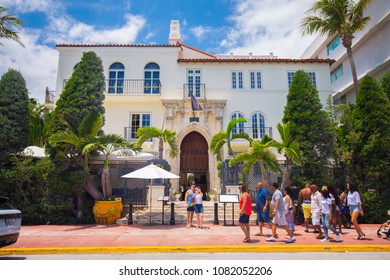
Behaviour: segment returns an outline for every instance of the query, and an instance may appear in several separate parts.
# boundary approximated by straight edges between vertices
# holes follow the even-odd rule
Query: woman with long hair
[[[342,235],[342,228],[340,216],[340,207],[339,209],[340,202],[340,198],[335,187],[333,185],[329,185],[328,188],[329,193],[332,203],[332,218],[331,223],[335,229],[336,228],[339,227],[339,231]]]
[[[321,202],[321,219],[325,237],[321,241],[325,242],[329,241],[328,230],[329,229],[334,233],[336,234],[336,241],[340,242],[340,238],[341,234],[338,232],[336,230],[331,224],[330,222],[332,215],[332,202],[328,191],[325,187],[320,192],[323,198]]]
[[[290,187],[285,187],[283,190],[284,197],[283,200],[285,205],[286,213],[286,219],[287,225],[291,231],[295,231],[294,221],[293,214],[293,204],[292,191]]]
[[[356,184],[350,183],[346,185],[349,190],[347,197],[347,201],[350,211],[351,217],[351,221],[358,235],[356,239],[361,240],[365,238],[365,235],[361,229],[360,225],[358,223],[358,218],[359,214],[363,216],[364,214],[362,207],[361,198],[357,188]]]

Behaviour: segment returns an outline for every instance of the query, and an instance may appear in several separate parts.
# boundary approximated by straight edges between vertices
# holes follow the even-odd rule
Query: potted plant
[[[210,201],[214,202],[216,200],[214,200],[217,195],[217,192],[213,189],[209,191],[208,194],[208,195],[210,199]]]
[[[110,182],[109,165],[109,157],[114,152],[121,154],[126,154],[128,151],[137,152],[137,148],[134,148],[134,144],[130,143],[120,135],[110,134],[106,135],[102,135],[98,137],[88,145],[87,144],[86,149],[90,149],[97,150],[104,154],[105,158],[102,176],[102,180],[103,200],[96,200],[93,209],[96,224],[113,224],[121,217],[122,209],[122,201],[120,197],[112,197],[112,187]],[[122,151],[117,149],[120,148],[125,148],[128,150]]]
[[[95,151],[100,151],[105,157],[104,165],[102,175],[102,190],[103,194],[96,198],[93,210],[95,217],[95,222],[101,224],[111,224],[116,222],[116,220],[120,218],[122,211],[122,202],[120,197],[116,198],[112,197],[112,190],[109,178],[109,158],[112,153],[119,150],[117,148],[124,148],[126,152],[118,152],[123,154],[127,153],[127,151],[135,153],[139,151],[134,145],[119,135],[113,134],[99,134],[103,125],[103,116],[100,114],[89,114],[81,122],[80,127],[71,129],[71,122],[64,120],[69,129],[57,133],[51,136],[50,140],[53,144],[62,142],[70,144],[76,147],[81,152],[84,157],[84,170],[89,173],[89,155]]]
[[[179,191],[177,189],[174,193],[174,195],[176,199],[175,201],[180,201],[180,199],[182,195],[183,194]]]

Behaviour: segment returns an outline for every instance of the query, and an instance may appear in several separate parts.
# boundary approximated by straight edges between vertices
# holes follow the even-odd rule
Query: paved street
[[[182,259],[193,260],[260,260],[390,260],[390,252],[339,252],[335,253],[321,252],[311,252],[307,253],[301,252],[295,252],[291,253],[112,253],[90,254],[56,254],[18,255],[0,256],[0,261],[3,260],[178,260]]]

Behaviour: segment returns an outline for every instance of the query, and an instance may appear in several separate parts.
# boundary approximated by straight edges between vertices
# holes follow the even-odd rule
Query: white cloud
[[[225,39],[221,42],[220,46],[227,49],[231,52],[243,54],[251,52],[258,55],[272,52],[279,57],[299,57],[314,38],[314,36],[307,36],[303,37],[300,25],[304,12],[310,8],[315,0],[237,0],[234,14],[230,19],[235,24]]]
[[[45,89],[48,86],[50,90],[55,90],[56,78],[56,74],[58,63],[58,53],[53,46],[54,44],[65,43],[75,43],[79,44],[96,43],[133,43],[136,39],[141,29],[145,26],[146,20],[141,16],[130,14],[124,14],[125,21],[124,25],[112,28],[100,29],[76,20],[65,13],[63,8],[61,2],[55,3],[49,0],[2,0],[2,4],[10,9],[10,13],[21,12],[31,12],[36,11],[45,13],[49,23],[47,27],[40,30],[23,27],[18,30],[20,38],[26,48],[21,47],[17,42],[1,40],[4,46],[0,46],[0,77],[10,68],[18,69],[25,79],[32,98],[36,98],[43,104]]]
[[[110,29],[98,29],[94,26],[85,24],[85,23],[77,21],[69,17],[51,17],[50,31],[46,39],[48,42],[63,43],[76,43],[80,44],[97,43],[116,43],[120,44],[127,43],[133,43],[136,39],[141,29],[145,26],[146,20],[141,16],[129,14],[125,14],[124,16],[126,23],[122,26]]]
[[[56,4],[51,0],[2,0],[1,3],[2,6],[9,8],[9,10],[14,10],[17,12],[21,12],[21,13],[37,11],[44,12],[48,11],[53,9]]]
[[[213,31],[213,29],[209,27],[205,26],[195,26],[197,27],[190,28],[190,32],[199,40],[203,39],[205,35]]]
[[[30,30],[23,30],[19,33],[21,40],[26,47],[24,48],[14,41],[2,41],[4,45],[0,47],[0,75],[2,76],[10,68],[20,71],[26,81],[27,87],[30,92],[30,97],[38,99],[42,103],[44,100],[45,88],[48,87],[52,90],[55,89],[57,67],[58,61],[58,52],[54,49],[37,43],[39,32]]]

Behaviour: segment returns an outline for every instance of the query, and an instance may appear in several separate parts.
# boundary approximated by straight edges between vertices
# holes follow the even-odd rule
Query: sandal
[[[247,243],[251,242],[251,239],[250,238],[246,238],[242,241],[245,243]]]
[[[257,233],[253,236],[263,236],[263,234],[261,233]]]

